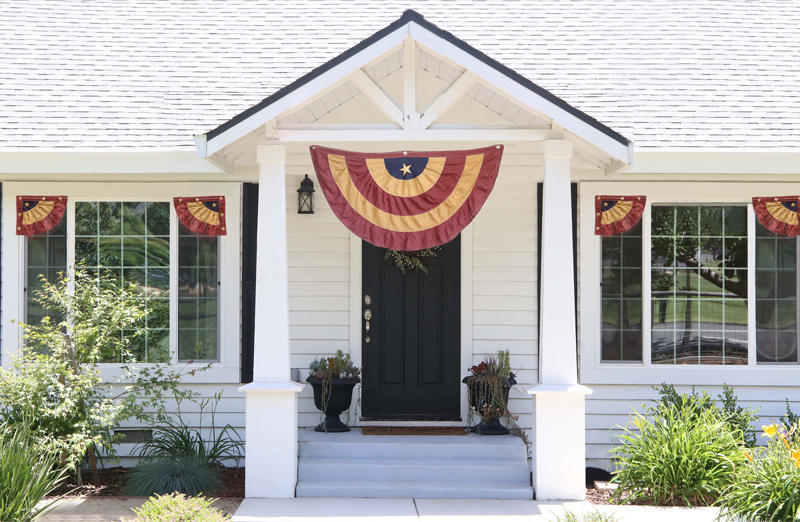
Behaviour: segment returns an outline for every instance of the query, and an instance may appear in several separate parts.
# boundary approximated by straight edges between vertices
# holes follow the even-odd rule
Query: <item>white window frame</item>
[[[580,379],[582,384],[635,384],[656,386],[664,382],[682,385],[796,385],[800,380],[800,364],[757,364],[755,333],[755,243],[756,221],[751,198],[761,196],[783,196],[796,195],[800,190],[797,184],[783,183],[680,182],[666,182],[582,182],[579,193],[580,231],[580,308],[581,312],[580,333]],[[650,245],[651,241],[650,220],[652,205],[748,205],[748,271],[752,271],[748,278],[748,364],[739,366],[707,365],[650,365],[651,326],[650,289]],[[601,297],[600,284],[602,280],[601,253],[601,237],[595,234],[595,196],[608,194],[647,196],[647,203],[643,217],[642,240],[642,294],[643,362],[601,362]]]
[[[219,312],[218,361],[212,363],[209,370],[185,376],[184,380],[196,383],[235,383],[240,381],[240,331],[239,327],[240,277],[239,271],[241,184],[216,182],[169,183],[95,182],[56,182],[40,183],[6,182],[3,187],[3,233],[2,256],[4,279],[2,302],[3,346],[2,366],[8,368],[11,364],[13,354],[21,344],[21,329],[10,321],[14,319],[22,319],[26,307],[25,284],[26,262],[26,245],[24,236],[16,236],[16,197],[23,195],[64,195],[68,196],[67,225],[67,263],[70,271],[74,270],[75,203],[79,201],[144,201],[149,202],[164,201],[172,204],[173,197],[221,195],[226,198],[226,221],[227,235],[219,237]],[[178,299],[175,293],[170,300],[170,351],[173,369],[185,368],[189,370],[206,366],[208,362],[189,363],[178,362]],[[172,211],[170,219],[170,283],[172,288],[177,288],[178,268],[178,216]],[[105,382],[116,382],[122,374],[121,364],[105,363],[100,365],[101,375]],[[153,363],[141,363],[136,366],[153,366]]]

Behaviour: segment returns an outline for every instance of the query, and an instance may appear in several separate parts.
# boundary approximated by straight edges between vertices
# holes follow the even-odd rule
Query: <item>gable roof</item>
[[[0,57],[0,150],[63,149],[194,150],[193,136],[215,128],[390,23],[409,6],[423,13],[427,18],[549,92],[636,142],[637,149],[689,148],[800,149],[800,35],[795,26],[800,13],[798,2],[731,0],[585,0],[578,3],[551,1],[388,0],[379,4],[333,0],[322,6],[312,0],[177,0],[169,2],[97,0],[90,2],[30,0],[6,3],[0,13],[6,45]]]
[[[351,48],[320,66],[246,110],[206,134],[206,139],[211,140],[290,94],[327,71],[344,62],[350,57],[367,48],[406,24],[413,22],[448,42],[524,87],[621,144],[627,147],[632,143],[619,133],[569,104],[506,66],[487,56],[457,37],[427,21],[417,12],[409,9],[397,20]]]

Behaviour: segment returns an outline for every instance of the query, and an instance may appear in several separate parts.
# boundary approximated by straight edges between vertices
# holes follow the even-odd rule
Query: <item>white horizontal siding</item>
[[[542,178],[541,157],[535,155],[510,153],[507,148],[494,190],[473,223],[472,303],[473,363],[479,362],[485,354],[505,350],[510,351],[512,367],[517,371],[518,386],[510,393],[509,410],[518,417],[517,424],[529,431],[533,426],[531,398],[524,392],[525,387],[538,382],[538,317],[537,294],[537,182]]]
[[[301,147],[290,147],[287,156],[287,209],[291,367],[300,370],[299,379],[306,379],[308,366],[315,358],[334,354],[338,349],[349,353],[350,267],[350,233],[332,213],[317,183],[307,150]],[[314,215],[297,215],[297,188],[306,173],[314,180],[317,188]],[[298,397],[299,427],[316,426],[320,421],[320,415],[313,403],[313,393],[307,385]]]

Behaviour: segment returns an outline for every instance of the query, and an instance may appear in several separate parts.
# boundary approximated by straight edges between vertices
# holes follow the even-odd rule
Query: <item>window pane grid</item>
[[[55,283],[58,279],[60,273],[65,272],[67,267],[66,258],[67,241],[66,228],[67,218],[66,213],[60,223],[56,227],[44,234],[26,237],[27,254],[26,289],[26,322],[30,324],[39,324],[45,316],[50,316],[52,320],[58,322],[63,321],[63,316],[56,311],[42,308],[40,304],[35,302],[37,291],[42,289],[40,276],[44,276],[50,283]]]
[[[144,332],[130,348],[133,359],[139,362],[165,362],[169,360],[169,204],[165,202],[77,202],[76,207],[76,267],[93,271],[108,270],[122,282],[135,284],[138,291],[152,298]],[[122,362],[121,353],[106,358],[103,362]]]
[[[747,364],[747,268],[746,207],[696,206],[654,206],[652,210],[652,233],[651,256],[652,333],[651,360],[655,364]]]
[[[622,236],[603,237],[601,241],[602,255],[602,348],[601,357],[604,362],[642,361],[642,335],[641,262],[642,239],[640,223]]]
[[[179,258],[178,275],[179,285],[178,356],[181,361],[193,360],[204,361],[218,361],[218,241],[216,237],[197,237],[181,227],[179,233]]]
[[[798,364],[798,326],[797,287],[797,269],[798,239],[774,234],[757,222],[756,229],[756,348],[758,364]]]

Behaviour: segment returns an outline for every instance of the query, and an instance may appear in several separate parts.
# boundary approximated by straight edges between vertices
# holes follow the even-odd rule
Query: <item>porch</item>
[[[377,396],[367,385],[377,372],[393,368],[391,360],[370,361],[368,350],[384,353],[386,339],[369,332],[366,313],[376,311],[368,285],[367,242],[347,227],[318,190],[314,214],[297,214],[297,188],[306,174],[318,185],[308,148],[317,145],[367,153],[393,151],[468,151],[480,147],[497,147],[504,154],[493,189],[472,223],[460,228],[458,258],[440,272],[457,275],[453,291],[443,298],[452,320],[438,319],[420,332],[436,327],[455,329],[449,341],[455,348],[436,371],[435,386],[456,386],[446,412],[423,412],[424,394],[392,413],[383,401],[357,412],[353,419],[446,419],[464,422],[468,416],[467,396],[459,378],[486,354],[508,349],[519,378],[509,406],[532,441],[533,486],[539,499],[584,498],[584,395],[591,391],[578,385],[573,242],[574,230],[572,179],[612,175],[631,163],[629,141],[409,11],[397,22],[238,117],[196,140],[200,154],[227,171],[250,172],[258,182],[254,301],[253,382],[240,389],[246,393],[247,497],[292,497],[298,494],[298,431],[320,423],[309,389],[299,382],[314,357],[346,351],[365,372],[361,393]],[[398,374],[420,362],[410,358]],[[395,292],[383,304],[399,300]],[[423,300],[409,309],[421,310]],[[415,452],[407,460],[420,459]]]

